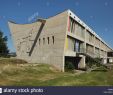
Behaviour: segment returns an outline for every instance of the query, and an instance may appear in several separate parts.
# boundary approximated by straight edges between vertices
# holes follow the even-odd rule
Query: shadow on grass
[[[107,70],[92,70],[92,72],[107,72]]]

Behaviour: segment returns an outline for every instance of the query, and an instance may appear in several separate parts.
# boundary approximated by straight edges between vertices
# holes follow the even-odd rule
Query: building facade
[[[26,60],[27,61],[31,63],[44,63],[51,64],[58,68],[59,70],[64,71],[65,62],[68,61],[73,61],[73,62],[77,67],[78,68],[85,68],[85,60],[87,55],[93,57],[91,58],[95,58],[98,57],[103,59],[103,63],[107,63],[107,52],[109,51],[113,51],[112,48],[107,45],[98,35],[81,20],[72,12],[69,10],[68,10],[46,19],[39,19],[35,22],[30,24],[19,24],[9,21],[11,22],[8,22],[11,33],[13,39],[14,45],[16,49],[17,58]]]

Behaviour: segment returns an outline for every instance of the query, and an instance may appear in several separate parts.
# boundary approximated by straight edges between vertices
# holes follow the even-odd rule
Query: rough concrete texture
[[[64,45],[66,32],[67,20],[68,14],[67,16],[67,11],[66,11],[62,13],[47,19],[46,18],[46,22],[42,29],[40,34],[38,34],[39,30],[41,26],[41,22],[39,22],[37,21],[31,24],[17,24],[10,22],[9,23],[10,30],[13,38],[14,44],[16,49],[17,57],[21,59],[27,60],[28,62],[39,63],[46,63],[54,65],[61,70],[63,70],[63,61]],[[32,53],[30,57],[29,54],[31,48],[33,44],[37,34],[39,35],[36,43]],[[54,43],[53,41],[54,39]]]
[[[8,22],[12,36],[15,48],[16,48],[17,58],[26,60],[31,63],[44,63],[51,64],[57,67],[59,70],[64,71],[65,58],[66,56],[71,57],[77,57],[76,53],[79,51],[79,52],[83,52],[89,54],[90,56],[103,58],[106,59],[107,57],[107,51],[112,51],[112,49],[93,31],[82,21],[73,13],[69,10],[66,11],[44,20],[39,20],[33,23],[29,24],[17,24],[12,22]],[[85,66],[85,56],[83,55],[81,55],[81,59],[79,63],[80,64],[76,63],[73,64],[78,64],[78,68],[84,68]],[[79,44],[79,49],[81,50],[75,50],[76,46],[75,42]],[[74,23],[73,29],[72,26],[72,22],[76,22],[76,24]],[[105,60],[104,63],[106,62]],[[45,24],[44,22],[45,20]],[[70,26],[70,30],[69,28]]]

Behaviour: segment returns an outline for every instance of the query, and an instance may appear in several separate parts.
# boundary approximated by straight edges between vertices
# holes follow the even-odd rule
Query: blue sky
[[[4,33],[4,35],[8,36],[8,46],[10,50],[11,51],[15,51],[13,43],[11,39],[9,28],[7,23],[10,19],[11,20],[17,23],[30,23],[36,20],[36,18],[47,18],[65,10],[69,9],[72,11],[82,20],[88,25],[102,38],[113,48],[113,0],[0,0],[0,31],[1,29]]]

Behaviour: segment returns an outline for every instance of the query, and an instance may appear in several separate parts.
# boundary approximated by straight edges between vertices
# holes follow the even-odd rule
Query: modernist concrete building
[[[15,48],[16,48],[17,58],[27,60],[28,62],[37,63],[46,63],[51,64],[57,67],[59,70],[64,71],[65,62],[68,61],[70,61],[74,63],[77,68],[84,68],[85,66],[85,59],[87,56],[91,56],[93,58],[97,57],[102,58],[104,59],[103,63],[107,63],[107,53],[108,51],[112,51],[112,48],[105,43],[96,33],[81,20],[72,12],[69,10],[68,10],[46,19],[39,19],[35,22],[30,24],[17,24],[13,22],[8,22],[13,39]]]

